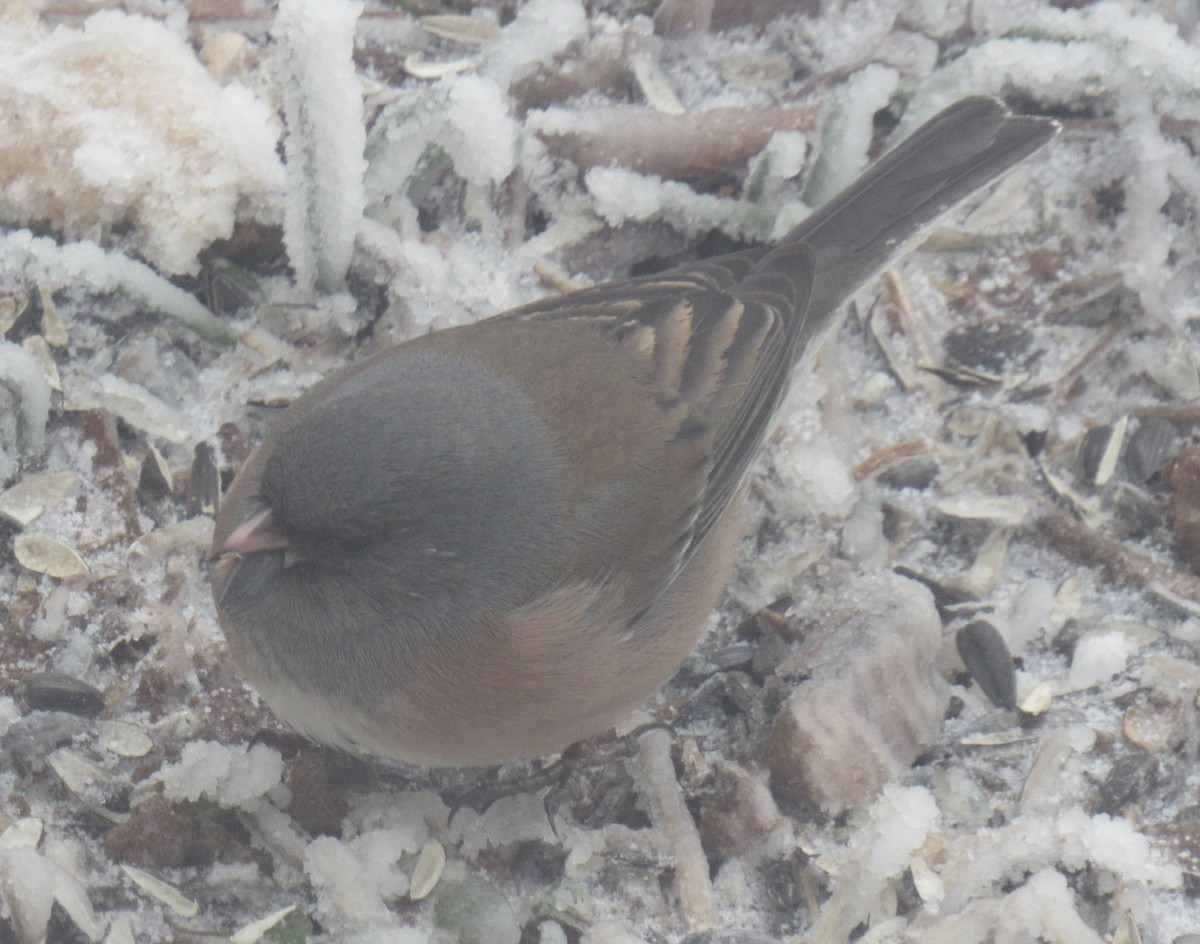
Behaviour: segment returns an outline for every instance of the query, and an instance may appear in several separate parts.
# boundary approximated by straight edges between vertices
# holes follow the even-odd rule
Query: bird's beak
[[[215,557],[223,557],[230,554],[242,556],[258,552],[288,548],[288,541],[276,528],[272,511],[268,509],[263,509],[246,520],[233,530],[222,544]]]
[[[210,559],[212,581],[219,585],[218,604],[223,606],[232,596],[247,597],[262,589],[268,577],[282,568],[289,544],[287,538],[277,529],[270,509],[264,509],[241,523],[223,542]],[[282,551],[280,555],[270,555],[271,561],[264,552]]]

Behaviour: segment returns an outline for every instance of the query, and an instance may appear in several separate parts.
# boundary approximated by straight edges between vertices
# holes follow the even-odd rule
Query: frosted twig
[[[1020,495],[1032,503],[1034,510],[1034,523],[1038,530],[1059,552],[1073,560],[1101,569],[1112,579],[1139,589],[1149,589],[1156,585],[1192,603],[1200,604],[1200,578],[1173,569],[1145,553],[1114,539],[1104,536],[1056,506],[1027,484],[1013,479],[1004,479],[999,484],[1001,493]]]
[[[365,134],[361,87],[353,65],[354,28],[363,4],[346,0],[282,0],[272,33],[277,41],[283,103],[288,132],[284,142],[288,183],[284,222],[285,240],[297,283],[304,292],[340,290],[351,260],[355,239],[364,210]]]
[[[50,389],[48,383],[33,357],[21,346],[8,342],[0,342],[0,384],[8,388],[17,402],[16,447],[19,452],[28,453],[40,448],[43,441],[49,414]]]
[[[655,176],[645,176],[616,167],[597,167],[586,173],[585,182],[594,202],[594,210],[612,226],[631,220],[661,219],[684,233],[698,233],[715,228],[740,239],[765,239],[770,235],[780,209],[777,205],[758,204],[706,194],[697,193],[684,183],[664,180]]]
[[[709,875],[709,865],[704,853],[699,835],[678,783],[670,754],[671,740],[669,733],[661,728],[651,728],[638,739],[641,764],[645,775],[643,781],[649,803],[652,822],[668,836],[674,853],[676,881],[685,921],[693,929],[712,927],[716,922],[716,902]]]
[[[630,81],[629,64],[635,56],[646,52],[654,38],[635,21],[619,31],[604,32],[571,46],[551,62],[543,65],[513,83],[509,91],[519,111],[546,107],[584,93],[598,93],[620,94]]]
[[[94,243],[85,241],[60,245],[48,238],[34,236],[29,230],[18,230],[0,237],[0,269],[18,274],[29,283],[52,288],[84,288],[95,293],[118,292],[147,307],[179,322],[207,340],[231,346],[236,339],[226,325],[195,298],[156,273],[148,266],[117,252],[106,252]]]
[[[741,170],[749,159],[763,149],[777,131],[811,132],[819,109],[812,104],[760,108],[726,107],[679,115],[667,115],[648,107],[618,106],[577,111],[554,110],[530,113],[527,126],[544,141],[551,152],[567,158],[584,169],[613,165],[677,180],[693,179],[705,175]]]
[[[818,206],[849,183],[868,164],[868,152],[873,136],[873,116],[880,109],[886,106],[897,88],[899,76],[895,70],[873,63],[851,76],[829,101],[821,118],[821,131],[818,150],[808,174],[802,198],[810,206]]]

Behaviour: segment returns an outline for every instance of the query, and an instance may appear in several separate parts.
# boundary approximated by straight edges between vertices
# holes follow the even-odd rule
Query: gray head
[[[288,634],[369,634],[399,655],[471,627],[488,612],[518,603],[546,579],[559,522],[564,477],[542,423],[523,394],[482,367],[436,351],[400,348],[371,359],[306,393],[282,418],[279,431],[262,446],[268,455],[236,515],[242,521],[269,509],[270,546],[240,558],[220,591],[220,605],[254,636],[286,660],[289,645],[303,649],[306,641]]]

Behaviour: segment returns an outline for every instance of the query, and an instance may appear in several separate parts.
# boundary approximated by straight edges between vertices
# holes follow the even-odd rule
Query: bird
[[[1058,130],[1050,118],[1014,115],[1000,99],[974,95],[943,109],[778,242],[547,298],[470,324],[427,333],[351,363],[304,391],[283,413],[239,472],[219,510],[209,559],[218,621],[240,673],[278,717],[313,741],[380,760],[436,767],[482,767],[551,755],[608,730],[667,683],[700,639],[736,564],[749,474],[797,367],[828,332],[844,302],[943,213],[1041,148]]]

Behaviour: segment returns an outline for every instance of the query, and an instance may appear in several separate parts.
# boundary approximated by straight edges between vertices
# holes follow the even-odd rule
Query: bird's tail
[[[799,350],[807,346],[805,341],[820,332],[838,306],[920,234],[921,230],[973,192],[996,179],[1045,144],[1058,130],[1057,123],[1046,118],[1014,116],[1000,100],[978,96],[964,99],[941,111],[865,171],[854,183],[811,214],[770,251],[760,257],[740,287],[751,290],[760,279],[765,289],[789,262],[788,247],[806,246],[813,266],[812,291]]]
[[[816,316],[836,307],[879,270],[923,229],[970,194],[1003,175],[1050,140],[1058,130],[1057,123],[1045,118],[1014,116],[1000,100],[979,96],[963,99],[934,116],[862,174],[852,185],[815,211],[783,239],[784,243],[806,242],[813,254],[815,286],[810,308]]]

